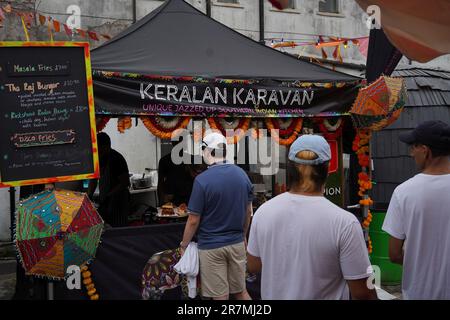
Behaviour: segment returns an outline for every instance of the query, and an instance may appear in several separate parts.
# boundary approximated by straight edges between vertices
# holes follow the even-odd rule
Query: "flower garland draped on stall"
[[[287,120],[280,118],[267,118],[265,121],[267,128],[270,132],[271,135],[275,141],[281,145],[288,146],[292,144],[301,132],[303,122],[303,118],[290,118]]]
[[[250,131],[251,137],[256,140],[263,136],[264,129],[267,129],[269,133],[275,141],[281,145],[288,146],[293,143],[302,132],[304,122],[304,118],[269,118],[259,121],[252,118],[219,118],[211,117],[205,119],[212,130],[217,130],[226,136],[228,130],[233,130],[234,135],[227,137],[228,144],[236,144]],[[155,136],[161,139],[171,139],[173,134],[177,135],[176,130],[182,129],[186,129],[192,119],[191,117],[155,116],[141,116],[140,118],[146,128]],[[328,140],[337,140],[342,134],[344,119],[340,118],[327,118],[305,119],[316,126],[316,131],[321,134]],[[118,117],[117,128],[121,134],[132,127],[132,118],[129,116]],[[96,116],[97,133],[104,129],[111,118],[110,116]],[[193,131],[194,141],[199,142],[206,132],[205,123],[202,122],[201,128],[195,127]],[[360,162],[365,163],[368,161],[366,156],[360,155]],[[305,131],[307,134],[312,132]]]
[[[234,131],[234,135],[230,137],[227,136],[227,142],[230,144],[235,144],[241,140],[245,135],[250,125],[251,118],[215,118],[211,117],[207,119],[208,123],[212,130],[219,130],[225,137],[228,129]]]
[[[191,119],[190,117],[161,117],[157,116],[153,117],[147,116],[141,116],[140,118],[143,123],[148,130],[154,135],[162,139],[171,139],[172,135],[177,135],[177,130],[187,128],[188,125]]]
[[[356,153],[358,158],[358,162],[361,167],[361,171],[358,175],[358,180],[359,188],[358,195],[362,198],[359,202],[361,206],[366,206],[368,207],[373,204],[372,199],[367,194],[368,191],[372,189],[372,184],[370,174],[370,152],[369,143],[371,136],[370,131],[366,130],[358,130],[352,145],[352,150]],[[372,214],[369,209],[367,215],[365,219],[362,223],[364,229],[368,230],[372,219]],[[370,237],[368,237],[368,250],[370,255],[372,252],[372,243]]]

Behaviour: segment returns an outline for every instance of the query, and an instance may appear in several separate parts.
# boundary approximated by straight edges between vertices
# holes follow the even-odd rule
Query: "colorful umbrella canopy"
[[[376,80],[366,87],[361,89],[350,111],[355,127],[361,129],[380,130],[394,122],[400,115],[406,102],[407,92],[404,79],[400,78],[393,78],[385,76],[381,76]]]
[[[178,249],[170,249],[155,254],[149,259],[143,271],[141,285],[141,292],[143,300],[160,300],[165,290],[176,288],[177,286],[182,285],[183,277],[178,274],[175,270],[174,267],[179,261],[181,257],[180,253]],[[187,293],[186,283],[184,282],[183,291],[187,297],[186,291]]]
[[[66,275],[67,267],[73,265],[81,266],[94,258],[103,229],[103,221],[86,194],[63,190],[56,190],[52,191],[45,191],[30,197],[20,203],[16,212],[16,226],[15,243],[22,264],[27,274],[58,279],[63,279]]]

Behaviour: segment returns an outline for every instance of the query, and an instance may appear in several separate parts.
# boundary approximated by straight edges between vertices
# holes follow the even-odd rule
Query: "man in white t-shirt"
[[[400,135],[400,140],[410,145],[410,152],[415,161],[420,173],[397,187],[394,191],[382,229],[390,234],[389,253],[390,258],[394,263],[403,264],[402,290],[404,299],[450,299],[450,126],[441,121],[427,121],[422,123],[415,130]]]
[[[372,272],[361,226],[356,217],[332,203],[323,196],[331,153],[329,145],[323,137],[316,135],[303,135],[292,144],[289,153],[289,164],[290,190],[268,201],[257,210],[252,221],[248,246],[248,268],[251,273],[262,272],[261,283],[261,299],[349,299],[349,290],[353,299],[376,299],[376,291],[368,287],[368,279]]]

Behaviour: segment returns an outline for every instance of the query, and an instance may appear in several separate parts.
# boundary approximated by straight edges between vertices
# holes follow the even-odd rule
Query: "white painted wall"
[[[10,197],[9,188],[0,188],[0,241],[10,241]],[[19,191],[16,187],[16,199],[18,199]]]
[[[121,153],[126,158],[130,173],[144,173],[145,168],[156,169],[160,156],[160,152],[157,143],[157,138],[150,133],[140,120],[138,122],[138,126],[135,126],[135,121],[133,118],[133,127],[121,134],[117,129],[117,119],[111,119],[104,130],[111,138],[112,148]]]

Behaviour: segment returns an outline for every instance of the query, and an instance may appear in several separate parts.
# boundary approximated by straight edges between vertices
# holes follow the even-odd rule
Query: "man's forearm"
[[[244,229],[244,237],[246,237],[248,233],[249,228],[252,214],[253,214],[253,207],[251,203],[247,206],[246,220],[245,218]]]
[[[191,216],[190,215],[186,224],[183,236],[183,239],[181,244],[183,247],[187,247],[191,241],[198,228],[199,224],[199,221],[197,221],[198,219],[193,220]]]

